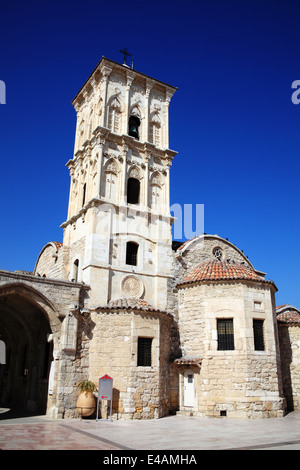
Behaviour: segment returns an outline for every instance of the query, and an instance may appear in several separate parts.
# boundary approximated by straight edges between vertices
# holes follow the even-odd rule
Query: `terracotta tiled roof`
[[[57,251],[63,246],[63,243],[55,241],[53,243],[55,244]]]
[[[174,364],[179,365],[194,365],[198,366],[201,364],[202,360],[202,358],[201,357],[197,357],[183,356],[185,357],[178,358],[174,360]]]
[[[277,321],[285,323],[295,323],[300,324],[300,314],[297,312],[288,311],[283,313],[282,313],[277,316]]]
[[[286,304],[282,305],[281,305],[276,308],[277,316],[277,321],[282,322],[280,323],[299,324],[300,326],[300,310],[290,305]]]
[[[180,285],[190,284],[192,283],[204,281],[233,280],[239,280],[241,279],[253,281],[266,282],[274,284],[272,281],[268,281],[261,277],[253,270],[251,268],[241,264],[232,262],[224,262],[216,260],[212,260],[203,262],[190,271],[181,283],[177,284]]]
[[[107,306],[100,306],[96,308],[98,309],[111,310],[113,309],[128,310],[138,310],[154,312],[162,312],[162,310],[156,309],[143,299],[137,298],[122,298],[118,299],[115,299],[108,302]],[[166,313],[168,312],[163,312]]]

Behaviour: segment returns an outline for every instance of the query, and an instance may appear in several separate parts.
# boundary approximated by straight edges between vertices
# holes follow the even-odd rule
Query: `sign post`
[[[100,420],[99,419],[99,402],[101,399],[101,401],[105,400],[110,401],[110,421],[112,421],[112,401],[113,383],[113,379],[108,375],[106,374],[100,378],[99,379],[98,393],[97,404],[97,412],[96,421]]]

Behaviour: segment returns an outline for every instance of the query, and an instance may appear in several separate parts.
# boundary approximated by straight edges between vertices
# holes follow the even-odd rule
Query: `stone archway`
[[[1,340],[5,342],[6,354],[6,364],[0,366],[0,406],[23,412],[46,414],[47,406],[49,373],[53,354],[53,330],[57,329],[58,320],[50,303],[37,290],[21,284],[3,286],[0,290],[0,330]]]

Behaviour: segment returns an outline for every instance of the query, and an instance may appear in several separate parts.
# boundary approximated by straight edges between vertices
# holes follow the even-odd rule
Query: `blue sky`
[[[70,102],[103,56],[122,63],[120,49],[127,47],[134,57],[134,69],[178,87],[170,106],[170,147],[178,152],[171,169],[171,204],[205,204],[204,231],[227,238],[245,252],[256,269],[267,272],[267,278],[274,280],[279,290],[276,296],[277,304],[290,303],[300,308],[299,271],[300,259],[299,234],[300,106],[292,103],[292,82],[300,79],[299,45],[300,41],[300,2],[285,0],[236,1],[214,0],[188,2],[155,0],[151,2],[51,1],[2,2],[1,11],[1,42],[0,79],[6,83],[6,105],[0,105],[1,205],[0,268],[13,271],[17,269],[33,270],[39,252],[48,241],[62,241],[61,223],[66,220],[69,188],[69,174],[65,164],[73,155],[75,112]]]

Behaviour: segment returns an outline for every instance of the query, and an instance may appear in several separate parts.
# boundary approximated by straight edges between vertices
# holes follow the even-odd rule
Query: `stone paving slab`
[[[226,418],[210,419],[182,416],[171,416],[156,420],[138,421],[122,421],[68,420],[51,420],[45,417],[24,417],[17,419],[0,419],[0,449],[5,450],[99,450],[110,451],[155,450],[159,451],[206,450],[300,450],[300,413],[293,412],[283,418],[248,420],[235,420]]]

